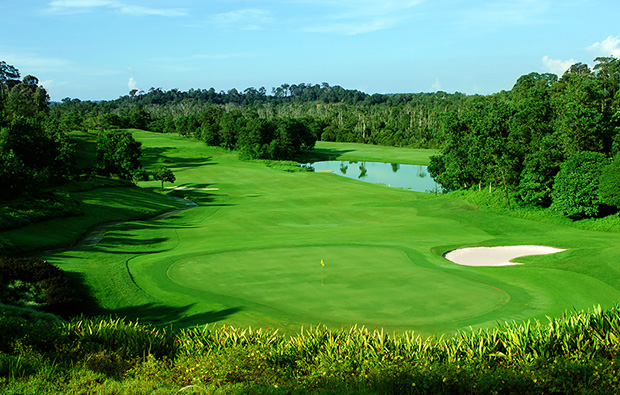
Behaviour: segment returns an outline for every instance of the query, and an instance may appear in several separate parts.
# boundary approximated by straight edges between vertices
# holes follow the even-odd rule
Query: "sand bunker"
[[[454,263],[467,266],[502,266],[517,265],[521,263],[512,262],[513,259],[525,256],[550,254],[560,252],[565,250],[551,247],[528,245],[523,245],[519,246],[483,247],[475,247],[452,250],[445,254],[444,257]]]

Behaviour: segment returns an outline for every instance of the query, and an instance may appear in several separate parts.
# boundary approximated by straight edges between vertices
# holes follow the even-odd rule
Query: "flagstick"
[[[321,278],[322,286],[324,285],[324,277],[323,272],[324,268],[322,265],[321,270],[322,274]]]

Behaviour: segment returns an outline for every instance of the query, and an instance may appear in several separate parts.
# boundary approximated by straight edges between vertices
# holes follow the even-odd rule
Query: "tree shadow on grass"
[[[311,150],[303,150],[297,154],[296,160],[299,162],[304,163],[320,161],[333,160],[339,160],[340,157],[345,154],[355,150],[337,149],[327,149],[315,148]]]
[[[86,285],[84,275],[76,272],[65,272],[73,288],[79,296],[79,301],[74,298],[65,300],[58,300],[53,304],[43,309],[67,318],[81,316],[110,316],[125,317],[130,320],[150,323],[159,327],[169,326],[173,329],[180,329],[219,322],[243,310],[243,307],[235,307],[218,310],[213,310],[195,314],[188,314],[194,305],[192,304],[181,307],[172,307],[153,303],[149,303],[136,306],[117,309],[104,309],[92,295],[90,288]]]
[[[243,307],[235,307],[218,310],[213,310],[201,313],[188,315],[188,311],[194,306],[193,304],[182,307],[173,307],[150,303],[142,305],[111,310],[107,310],[106,314],[115,315],[121,317],[126,317],[131,320],[136,320],[138,319],[142,322],[147,322],[159,326],[170,326],[174,329],[180,329],[219,322],[243,310]]]
[[[174,152],[179,152],[173,147],[148,147],[142,149],[142,153],[143,153],[141,161],[144,167],[153,167],[159,165],[176,168],[176,169],[197,167],[216,164],[216,162],[211,162],[212,158],[211,156],[200,158],[182,158],[174,156]]]
[[[162,237],[146,239],[136,238],[132,238],[131,235],[124,235],[124,237],[118,237],[108,235],[105,239],[105,245],[124,245],[128,246],[143,245],[151,245],[160,244],[165,242],[170,239],[167,237]]]

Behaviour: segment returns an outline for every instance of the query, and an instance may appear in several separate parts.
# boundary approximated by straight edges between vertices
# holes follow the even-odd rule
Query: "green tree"
[[[17,197],[21,193],[30,189],[35,190],[48,186],[65,178],[71,170],[73,159],[73,153],[72,148],[64,134],[58,131],[54,131],[44,128],[42,124],[36,120],[23,117],[15,117],[9,125],[0,129],[0,154],[2,166],[0,166],[2,191],[1,195],[4,199]]]
[[[49,111],[49,97],[45,89],[39,85],[39,80],[33,76],[29,75],[24,78],[22,82],[14,86],[10,91],[5,101],[5,109],[7,114],[10,118],[14,118],[22,116],[34,119],[42,120],[46,116]]]
[[[168,168],[164,166],[158,166],[155,171],[153,175],[154,180],[159,181],[161,181],[162,187],[162,191],[164,188],[164,182],[174,183],[176,180],[176,178],[173,172]]]
[[[99,173],[106,176],[115,175],[122,179],[129,180],[143,180],[145,173],[140,160],[142,154],[141,143],[136,141],[130,133],[125,131],[117,132],[101,132],[98,137],[97,142],[97,166]]]
[[[555,177],[557,174],[564,157],[551,134],[547,134],[539,142],[528,145],[531,151],[526,157],[524,161],[524,167],[521,173],[518,188],[518,194],[522,202],[527,205],[544,207],[548,207],[551,203],[551,194]]]
[[[4,61],[0,61],[0,83],[6,83],[11,80],[18,80],[20,76],[19,70],[14,67],[15,66],[9,65]]]
[[[246,123],[246,119],[240,110],[236,109],[226,113],[220,118],[219,125],[219,141],[221,146],[228,149],[234,149],[237,143],[238,136],[238,132],[244,128]]]
[[[20,82],[19,81],[20,74],[18,69],[11,65],[9,65],[4,61],[0,61],[0,102],[7,95],[14,85]]]
[[[556,107],[555,137],[562,147],[564,153],[567,157],[576,152],[585,151],[605,152],[611,144],[611,130],[605,106],[605,99],[600,81],[595,74],[591,72],[587,65],[579,63],[574,65],[564,74],[555,88],[554,102]]]
[[[218,106],[210,106],[201,114],[202,122],[197,137],[204,141],[208,146],[220,146],[220,120],[224,113],[222,107]]]
[[[587,151],[582,151],[572,155],[561,165],[553,186],[551,208],[568,216],[574,217],[593,216],[598,214],[601,202],[599,194],[599,182],[604,167],[609,163],[607,157],[602,153]]]
[[[0,167],[0,200],[10,200],[16,198],[26,190],[30,186],[32,177],[30,173],[23,163],[12,151],[6,152],[0,152],[0,163],[3,163]]]
[[[599,187],[601,200],[604,204],[618,208],[620,208],[620,155],[616,155],[611,163],[603,168],[600,179],[600,183]]]

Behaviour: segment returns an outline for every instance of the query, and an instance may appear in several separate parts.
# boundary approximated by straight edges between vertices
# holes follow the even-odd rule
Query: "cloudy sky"
[[[268,92],[284,83],[327,83],[370,93],[426,92],[438,91],[487,94],[510,89],[518,77],[533,71],[561,74],[571,64],[577,62],[592,64],[597,56],[620,56],[620,2],[616,0],[26,0],[13,1],[2,0],[0,22],[3,32],[0,42],[0,59],[18,68],[23,76],[29,74],[38,77],[55,101],[68,97],[85,100],[114,99],[127,94],[130,90],[212,88],[222,90],[266,87]]]

